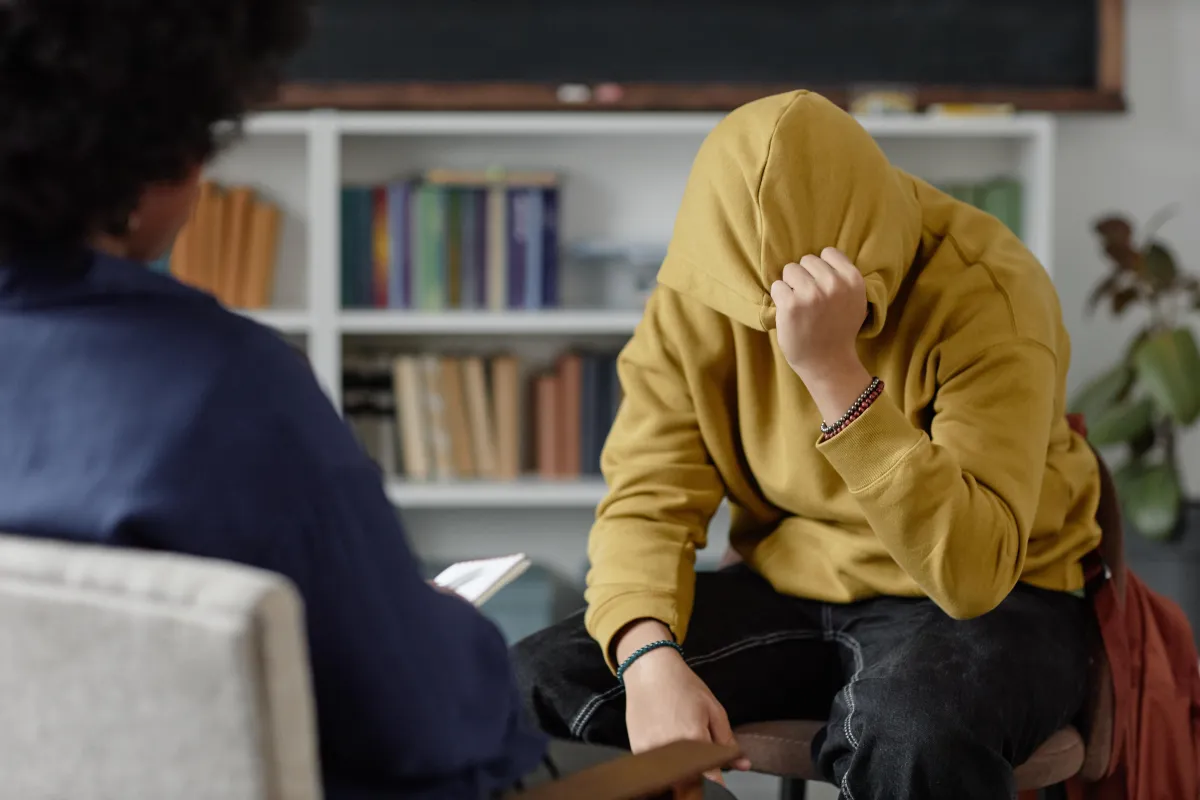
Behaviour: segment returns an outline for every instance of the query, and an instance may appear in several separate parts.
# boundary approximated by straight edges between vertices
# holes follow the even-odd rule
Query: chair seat
[[[735,735],[754,772],[782,777],[816,781],[824,780],[814,772],[811,750],[812,740],[824,726],[824,722],[795,720],[761,722],[738,727]],[[1035,790],[1055,785],[1078,774],[1083,764],[1085,753],[1084,742],[1076,729],[1069,727],[1057,732],[1036,751],[1028,761],[1014,770],[1019,790]]]

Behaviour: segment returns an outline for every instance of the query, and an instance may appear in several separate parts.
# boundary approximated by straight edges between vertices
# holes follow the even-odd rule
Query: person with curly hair
[[[300,357],[274,333],[221,307],[213,298],[145,267],[168,250],[194,204],[203,165],[219,148],[215,131],[273,93],[285,59],[303,42],[308,16],[301,0],[0,0],[0,403],[0,529],[9,533],[168,551],[240,562],[281,573],[296,583],[305,603],[327,797],[489,797],[539,768],[547,747],[543,735],[526,726],[501,633],[463,600],[436,592],[421,577],[377,472]]]

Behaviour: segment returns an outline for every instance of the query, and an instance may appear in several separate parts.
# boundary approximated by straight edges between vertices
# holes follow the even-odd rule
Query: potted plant
[[[1111,268],[1088,298],[1089,313],[1104,303],[1117,318],[1137,309],[1145,314],[1145,322],[1115,365],[1086,385],[1073,401],[1071,410],[1085,416],[1090,441],[1098,448],[1122,447],[1124,454],[1110,462],[1126,519],[1137,532],[1153,540],[1168,540],[1181,534],[1185,506],[1177,444],[1180,430],[1195,423],[1200,415],[1200,350],[1186,319],[1200,307],[1200,278],[1182,271],[1169,247],[1156,237],[1161,226],[1174,215],[1173,207],[1154,214],[1138,238],[1129,220],[1114,216],[1100,220],[1095,226]]]

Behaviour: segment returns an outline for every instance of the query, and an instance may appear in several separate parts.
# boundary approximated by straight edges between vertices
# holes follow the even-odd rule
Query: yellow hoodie
[[[618,360],[624,399],[601,459],[610,492],[599,507],[589,543],[588,628],[611,657],[611,640],[629,621],[655,617],[684,640],[693,601],[695,548],[704,547],[708,522],[724,498],[732,504],[731,543],[747,562],[783,593],[837,604],[877,596],[928,596],[955,619],[981,615],[998,605],[1018,581],[1069,592],[1083,586],[1080,558],[1097,544],[1098,470],[1089,448],[1065,423],[1064,397],[1070,348],[1055,290],[1043,267],[1003,224],[891,166],[868,133],[848,115],[816,94],[798,92],[758,100],[730,114],[707,138],[694,162],[669,250],[643,319]],[[830,245],[841,249],[865,275],[870,313],[859,338],[859,354],[868,371],[886,381],[886,393],[840,435],[818,446],[820,414],[778,347],[769,288],[786,264]]]

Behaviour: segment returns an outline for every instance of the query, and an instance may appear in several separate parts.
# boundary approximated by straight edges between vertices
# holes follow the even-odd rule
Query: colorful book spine
[[[407,308],[411,306],[410,225],[411,184],[407,182],[398,182],[388,185],[388,212],[389,244],[387,306],[391,308]]]
[[[512,355],[457,357],[431,353],[381,357],[375,355],[346,358],[343,376],[347,418],[353,423],[355,415],[384,413],[392,417],[387,427],[370,433],[371,438],[390,437],[395,441],[374,441],[370,449],[390,460],[380,464],[384,471],[418,481],[437,479],[514,480],[527,470],[548,479],[561,480],[600,475],[600,455],[614,419],[619,388],[614,389],[616,356],[608,353],[568,352],[558,358],[552,369],[528,374]],[[370,408],[361,408],[350,400],[364,393],[371,396]],[[526,373],[528,382],[522,391],[521,375]]]
[[[373,245],[371,253],[371,305],[376,308],[387,308],[388,301],[391,254],[389,202],[389,193],[386,186],[372,188],[372,241]]]
[[[343,307],[408,309],[431,311],[447,309],[492,310],[555,308],[559,304],[559,188],[535,173],[515,175],[535,181],[529,185],[511,185],[495,180],[473,184],[454,182],[479,176],[448,171],[438,180],[405,180],[372,187],[346,186],[341,195],[341,291]]]

